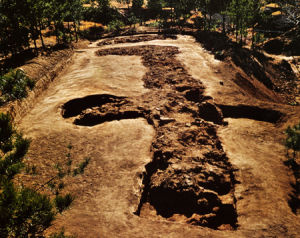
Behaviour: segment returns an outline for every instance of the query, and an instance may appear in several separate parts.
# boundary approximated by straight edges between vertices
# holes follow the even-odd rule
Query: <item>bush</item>
[[[82,37],[87,39],[90,40],[96,40],[100,38],[104,31],[103,27],[100,27],[94,26],[92,27],[91,27],[85,30],[80,32],[80,33]]]
[[[293,157],[295,160],[296,152],[299,151],[300,151],[300,122],[296,125],[295,125],[292,127],[289,126],[286,130],[285,133],[287,134],[287,138],[286,139],[285,144],[288,149],[292,149],[293,151]]]
[[[74,199],[70,193],[63,196],[59,194],[59,191],[64,188],[64,184],[61,180],[57,186],[53,183],[53,188],[56,192],[56,196],[54,200],[50,200],[49,196],[44,195],[38,192],[39,188],[35,190],[21,186],[17,187],[13,182],[14,177],[20,172],[23,166],[23,159],[26,154],[29,147],[29,141],[23,138],[22,134],[18,133],[13,127],[10,116],[7,114],[0,113],[0,237],[43,237],[44,230],[48,228],[58,212],[61,213],[68,208]],[[90,159],[84,159],[86,160],[79,164],[78,171],[82,173],[87,164]],[[66,173],[60,169],[55,177],[51,179],[45,184],[40,187],[51,184],[54,178],[60,179],[60,173]],[[50,236],[60,238],[69,237],[62,232]],[[70,153],[69,151],[67,158],[70,159]],[[72,146],[70,145],[68,147],[71,151]]]
[[[108,24],[107,31],[110,32],[120,32],[123,27],[124,27],[124,23],[122,21],[118,20],[114,20],[112,21]]]
[[[85,158],[84,161],[79,164],[77,168],[73,170],[73,176],[75,176],[79,174],[83,174],[84,171],[88,164],[90,160],[90,158]]]
[[[18,174],[23,166],[22,160],[27,152],[29,145],[29,141],[23,138],[21,134],[17,133],[11,124],[10,115],[1,113],[0,116],[0,237],[24,237],[41,235],[44,230],[50,225],[54,218],[55,214],[52,203],[48,197],[28,188],[18,187],[15,186],[12,181],[15,175]]]
[[[28,77],[24,72],[23,70],[19,69],[16,70],[11,70],[6,74],[2,76],[0,76],[0,90],[2,95],[1,96],[0,104],[6,103],[6,102],[27,97],[27,89],[28,87],[31,91],[36,83]]]
[[[76,238],[73,236],[69,236],[65,235],[65,233],[63,229],[62,231],[61,231],[58,233],[51,234],[49,238]]]
[[[61,213],[68,208],[69,208],[69,207],[74,199],[71,194],[70,195],[69,193],[64,196],[60,195],[57,195],[54,200],[54,203],[58,211]]]

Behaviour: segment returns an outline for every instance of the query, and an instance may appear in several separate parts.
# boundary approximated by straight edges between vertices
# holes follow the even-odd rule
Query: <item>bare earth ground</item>
[[[178,39],[160,39],[129,43],[121,40],[105,44],[96,42],[74,54],[71,65],[64,70],[39,99],[35,107],[17,125],[32,141],[27,163],[37,165],[37,175],[24,175],[22,181],[38,186],[55,174],[54,163],[66,161],[67,145],[73,144],[72,155],[74,165],[86,157],[92,158],[83,175],[65,178],[66,190],[76,197],[70,209],[59,216],[47,233],[64,227],[66,231],[79,237],[290,237],[299,237],[300,218],[291,211],[288,202],[292,189],[290,183],[294,181],[291,173],[285,165],[285,151],[282,141],[284,137],[282,132],[287,124],[294,124],[299,118],[299,108],[276,103],[278,97],[259,82],[253,82],[258,92],[257,98],[250,87],[240,87],[235,81],[234,76],[238,70],[216,60],[189,36],[178,36]]]

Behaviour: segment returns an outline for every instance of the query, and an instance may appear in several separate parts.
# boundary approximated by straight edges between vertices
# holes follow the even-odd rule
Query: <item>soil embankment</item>
[[[71,57],[73,54],[73,49],[69,48],[57,50],[50,53],[46,56],[39,56],[28,61],[21,68],[28,76],[36,82],[35,86],[33,91],[28,92],[28,96],[21,100],[17,100],[9,103],[1,108],[1,112],[9,112],[12,117],[16,122],[20,120],[23,116],[29,112],[37,101],[37,98],[47,89],[49,85],[58,75],[71,61]]]

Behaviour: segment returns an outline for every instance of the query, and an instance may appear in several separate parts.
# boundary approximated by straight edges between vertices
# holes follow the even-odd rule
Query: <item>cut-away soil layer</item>
[[[74,52],[72,48],[67,48],[63,49],[59,49],[55,51],[51,52],[46,56],[40,56],[27,60],[27,61],[23,59],[27,57],[20,59],[16,59],[16,62],[21,61],[20,65],[22,65],[21,69],[26,73],[26,75],[36,82],[35,86],[33,90],[28,92],[27,98],[10,102],[4,106],[0,110],[2,112],[8,112],[12,117],[15,121],[19,121],[34,105],[38,96],[42,94],[50,84],[66,66],[71,61],[70,59]]]
[[[18,125],[32,140],[31,146],[26,163],[37,167],[36,175],[24,175],[20,177],[23,183],[39,187],[55,174],[54,164],[65,163],[68,144],[72,144],[71,156],[74,166],[85,157],[91,158],[84,174],[64,179],[65,191],[74,194],[75,200],[70,209],[60,215],[46,234],[64,227],[66,231],[81,237],[281,237],[297,237],[300,221],[290,208],[288,202],[292,188],[289,183],[294,181],[284,163],[283,130],[287,123],[296,123],[300,114],[298,108],[276,103],[276,94],[254,78],[248,78],[243,70],[228,66],[227,62],[218,62],[189,36],[180,36],[176,38],[145,40],[139,37],[125,37],[119,42],[97,47],[97,41],[88,48],[76,52],[70,65],[45,93],[31,112]],[[235,82],[237,73],[241,73],[248,83],[244,88]],[[251,85],[255,85],[258,94],[251,93]],[[49,188],[43,187],[40,191],[49,192]]]

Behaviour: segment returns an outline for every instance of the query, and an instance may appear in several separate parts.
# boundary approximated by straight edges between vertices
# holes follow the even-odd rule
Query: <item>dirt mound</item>
[[[162,40],[170,38],[171,39],[175,39],[177,38],[176,35],[166,35],[168,34],[163,35],[159,35],[155,34],[156,35],[140,35],[128,36],[111,38],[105,39],[101,41],[97,44],[98,46],[109,45],[127,43],[132,43],[149,41],[156,40]]]

